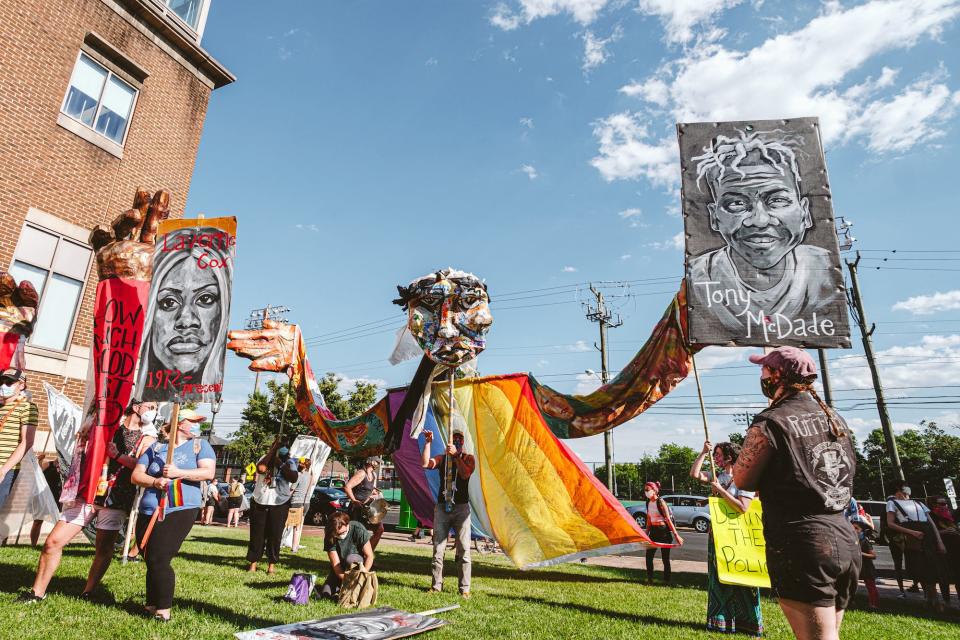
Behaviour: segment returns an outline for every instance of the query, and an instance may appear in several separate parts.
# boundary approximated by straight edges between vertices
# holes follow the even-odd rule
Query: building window
[[[83,288],[92,257],[91,248],[59,234],[27,223],[21,234],[10,272],[18,280],[28,280],[34,285],[40,297],[36,324],[27,344],[59,351],[66,351],[76,318]]]
[[[170,10],[195,31],[197,31],[202,7],[204,0],[166,0],[166,3]]]
[[[92,129],[118,145],[122,146],[137,96],[137,90],[85,53],[81,52],[73,71],[62,109],[64,114]]]

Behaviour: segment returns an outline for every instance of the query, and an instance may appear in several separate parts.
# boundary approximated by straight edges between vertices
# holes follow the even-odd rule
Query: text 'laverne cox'
[[[200,269],[222,268],[232,261],[236,245],[236,237],[224,231],[198,232],[189,235],[169,233],[163,235],[160,247],[161,252],[193,251],[198,248],[211,250],[202,252],[197,259],[197,264]],[[168,236],[173,236],[172,240]]]

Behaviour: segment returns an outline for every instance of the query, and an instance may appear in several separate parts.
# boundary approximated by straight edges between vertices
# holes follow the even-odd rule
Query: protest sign
[[[849,321],[830,191],[816,117],[790,120],[677,124],[682,170],[682,208],[685,230],[686,268],[690,344],[820,347],[850,347]]]
[[[718,576],[721,583],[753,587],[770,587],[763,531],[761,501],[756,499],[752,500],[749,508],[743,515],[734,510],[723,498],[712,496],[709,500],[712,533],[714,539]]]
[[[209,219],[167,220],[160,223],[153,258],[153,273],[143,334],[142,359],[137,378],[137,395],[145,401],[213,402],[222,391],[226,337],[229,319],[236,240],[236,220],[233,216]]]

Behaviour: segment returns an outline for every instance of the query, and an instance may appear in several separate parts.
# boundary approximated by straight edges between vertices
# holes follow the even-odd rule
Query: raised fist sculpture
[[[127,278],[149,281],[151,277],[155,239],[160,221],[166,219],[169,214],[169,193],[163,190],[157,191],[153,196],[146,190],[138,189],[134,199],[133,207],[115,218],[111,225],[112,232],[98,225],[92,232],[89,241],[96,254],[98,276],[101,281],[112,277]]]

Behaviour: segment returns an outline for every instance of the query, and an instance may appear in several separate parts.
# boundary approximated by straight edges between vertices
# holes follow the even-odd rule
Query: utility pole
[[[267,305],[265,308],[255,309],[251,311],[246,322],[245,328],[248,330],[258,330],[263,329],[263,321],[268,319],[280,322],[286,322],[285,314],[289,313],[290,309],[284,306],[277,306]],[[255,382],[254,393],[258,392],[260,372],[258,370],[255,374]]]
[[[588,306],[586,316],[590,321],[599,323],[600,331],[600,347],[595,346],[601,353],[601,380],[604,385],[609,381],[609,375],[607,349],[607,329],[622,326],[622,321],[618,315],[614,322],[611,312],[606,308],[602,292],[598,290],[591,283],[590,288],[596,299],[596,307]],[[614,469],[613,444],[612,432],[609,428],[604,434],[604,458],[607,470],[607,487],[615,496],[617,492]]]
[[[879,415],[888,451],[896,473],[901,482],[905,479],[891,423],[875,358],[871,337],[875,329],[875,324],[868,326],[864,310],[858,282],[857,268],[861,258],[859,251],[854,262],[846,261],[851,277],[851,287],[850,291],[852,295],[851,305],[854,317],[859,325],[866,359],[871,372]]]
[[[820,376],[824,392],[824,400],[829,407],[834,408],[831,385],[830,382],[826,352],[823,348],[818,349],[821,376]]]

